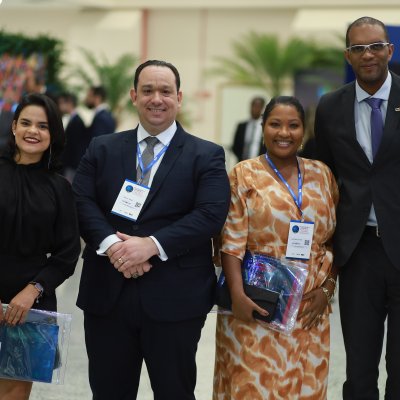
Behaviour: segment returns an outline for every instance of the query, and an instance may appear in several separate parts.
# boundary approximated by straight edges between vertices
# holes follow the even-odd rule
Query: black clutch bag
[[[244,284],[244,291],[247,296],[259,306],[267,311],[269,315],[264,316],[255,311],[253,313],[254,318],[267,322],[271,322],[274,316],[278,301],[279,297],[279,293],[275,291],[260,288],[252,285]],[[232,308],[232,304],[230,294],[226,282],[224,282],[221,286],[217,286],[216,300],[216,304],[222,308],[229,310]]]

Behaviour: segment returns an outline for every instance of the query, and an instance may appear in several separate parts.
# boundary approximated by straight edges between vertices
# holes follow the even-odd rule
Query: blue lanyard
[[[302,203],[302,184],[301,173],[299,163],[297,158],[296,157],[298,172],[298,195],[297,197],[288,183],[279,171],[270,158],[269,158],[267,153],[266,152],[265,157],[266,159],[269,164],[281,181],[284,183],[292,197],[302,216],[303,216],[303,213],[301,209]]]
[[[139,142],[137,144],[137,153],[138,161],[141,171],[141,176],[140,181],[139,183],[143,181],[145,175],[160,158],[166,151],[168,149],[169,143],[162,148],[162,149],[146,167],[144,167],[142,158],[142,154],[140,149]]]

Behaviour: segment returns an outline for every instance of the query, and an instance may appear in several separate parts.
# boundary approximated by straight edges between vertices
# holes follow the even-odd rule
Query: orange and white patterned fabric
[[[306,330],[302,329],[302,321],[298,320],[291,336],[274,331],[258,323],[246,323],[236,319],[229,315],[219,314],[217,318],[215,367],[213,400],[326,400],[330,341],[329,310],[327,309],[321,323],[316,327]],[[287,189],[271,169],[263,156],[244,161],[236,165],[230,175],[232,197],[229,213],[222,235],[222,252],[243,259],[246,249],[278,257],[285,256],[290,219],[300,220],[300,213]],[[307,263],[309,271],[305,286],[305,293],[322,285],[330,270],[332,263],[332,253],[330,243],[335,227],[335,204],[337,204],[338,190],[334,177],[328,167],[319,161],[299,159],[303,170],[303,209],[305,220],[315,222],[313,241],[310,259]],[[306,304],[302,303],[300,307],[300,312]]]

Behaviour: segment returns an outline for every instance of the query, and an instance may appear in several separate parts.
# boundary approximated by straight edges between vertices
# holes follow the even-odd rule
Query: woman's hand
[[[15,325],[24,322],[28,313],[35,301],[38,296],[38,292],[36,288],[32,285],[28,284],[25,288],[16,295],[10,302],[6,310],[4,317],[5,322],[11,325]]]
[[[303,296],[302,300],[308,302],[308,304],[303,311],[299,314],[298,318],[304,318],[303,327],[304,329],[308,329],[319,324],[323,318],[323,314],[325,310],[329,303],[327,296],[322,289],[322,286],[307,293]]]
[[[268,316],[268,312],[262,308],[252,301],[249,297],[248,297],[244,293],[232,296],[232,310],[234,317],[241,320],[245,322],[255,322],[255,319],[253,315],[253,311],[257,311],[260,314],[264,316]]]
[[[245,293],[243,289],[243,282],[241,272],[241,265],[242,261],[238,258],[222,252],[221,255],[222,265],[226,278],[232,301],[232,310],[234,317],[245,322],[255,322],[253,311],[256,311],[263,316],[267,316],[268,312],[252,301]]]

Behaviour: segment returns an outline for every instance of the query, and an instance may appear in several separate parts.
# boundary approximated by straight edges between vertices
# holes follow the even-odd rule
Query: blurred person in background
[[[0,152],[3,152],[6,148],[8,144],[10,128],[12,123],[14,112],[7,110],[0,106]]]
[[[261,97],[256,97],[252,99],[250,106],[250,112],[251,118],[238,124],[235,132],[233,145],[232,146],[232,150],[239,162],[246,159],[253,158],[265,152],[265,147],[263,143],[263,138],[260,118],[264,108],[265,103],[265,99]]]
[[[74,94],[65,92],[59,95],[57,99],[57,103],[60,111],[64,118],[68,118],[65,127],[66,142],[63,154],[63,175],[67,178],[69,182],[72,182],[77,168],[81,159],[85,152],[89,144],[90,138],[89,131],[86,127],[83,121],[76,110],[77,104],[77,98]]]
[[[90,110],[94,110],[94,116],[91,124],[88,129],[90,138],[93,138],[105,134],[114,133],[116,128],[116,122],[114,117],[111,112],[107,103],[106,102],[107,96],[107,92],[103,86],[91,86],[88,90],[84,103]]]

